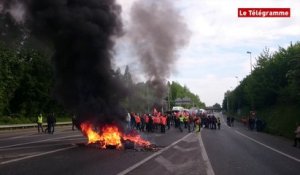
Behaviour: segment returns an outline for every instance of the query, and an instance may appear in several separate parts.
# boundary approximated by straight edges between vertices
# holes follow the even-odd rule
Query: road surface
[[[116,174],[120,175],[127,174],[133,175],[150,174],[168,175],[175,174],[196,175],[201,174],[215,175],[247,174],[264,175],[284,174],[294,175],[299,174],[300,166],[300,149],[292,147],[291,141],[286,139],[252,131],[241,125],[236,122],[234,127],[229,127],[225,125],[221,114],[215,114],[221,118],[222,126],[220,130],[201,129],[201,133],[188,133],[186,129],[183,133],[174,128],[168,129],[166,134],[157,133],[142,133],[142,136],[160,147],[155,151],[146,151],[129,149],[127,150],[116,150],[112,149],[104,150],[100,149],[95,146],[85,146],[86,140],[79,131],[72,131],[70,126],[59,127],[54,134],[38,134],[35,128],[0,132],[0,175],[31,174],[42,174],[49,175],[58,174],[73,175],[90,174],[104,175]]]

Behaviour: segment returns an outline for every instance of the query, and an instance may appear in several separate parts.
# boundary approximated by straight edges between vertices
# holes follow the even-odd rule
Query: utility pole
[[[170,112],[170,86],[168,84],[168,109]]]

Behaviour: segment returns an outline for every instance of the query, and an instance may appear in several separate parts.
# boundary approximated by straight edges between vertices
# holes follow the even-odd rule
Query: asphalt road
[[[221,130],[202,129],[201,134],[197,133],[188,133],[186,130],[182,133],[172,127],[165,135],[158,132],[149,134],[142,132],[142,136],[160,147],[155,151],[147,151],[128,149],[129,150],[99,149],[95,145],[87,146],[84,144],[86,140],[79,131],[72,131],[70,126],[56,128],[56,132],[52,135],[46,134],[38,134],[35,128],[22,130],[4,131],[0,131],[0,174],[6,175],[23,174],[38,175],[47,174],[70,174],[74,175],[89,174],[105,175],[116,174],[120,175],[127,174],[135,175],[146,174],[158,174],[162,175],[166,174],[207,174],[211,175],[215,174],[219,175],[242,174],[262,174],[266,175],[270,174],[299,174],[300,166],[300,149],[292,147],[291,141],[278,137],[271,136],[266,134],[248,131],[245,127],[236,123],[235,127],[231,128],[222,123]]]
[[[251,131],[240,123],[235,122],[234,127],[229,127],[224,124],[225,116],[224,117],[223,124],[221,130],[203,130],[202,137],[205,147],[215,174],[220,175],[238,174],[247,175],[295,175],[300,174],[300,149],[298,148],[292,147],[293,141],[259,132]],[[221,116],[223,115],[217,114]]]

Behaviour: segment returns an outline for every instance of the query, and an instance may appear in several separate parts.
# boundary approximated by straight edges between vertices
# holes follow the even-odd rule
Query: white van
[[[184,108],[180,106],[174,106],[172,109],[173,112],[177,112],[185,110],[184,109]]]

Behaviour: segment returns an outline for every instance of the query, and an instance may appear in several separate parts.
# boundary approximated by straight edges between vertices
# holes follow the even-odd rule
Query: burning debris
[[[88,141],[88,145],[92,145],[98,147],[102,149],[132,149],[140,151],[154,151],[159,150],[157,146],[142,138],[138,133],[134,132],[132,132],[128,134],[121,132],[117,126],[112,124],[108,125],[109,124],[102,126],[104,127],[98,128],[96,127],[90,123],[83,123],[79,126],[81,126],[81,130],[83,134],[87,137]]]
[[[93,125],[89,123],[82,123],[81,125],[81,129],[84,134],[88,139],[88,143],[99,143],[100,147],[105,149],[106,148],[112,145],[116,147],[117,148],[121,148],[122,144],[121,143],[121,134],[116,126],[111,126],[107,125],[101,128],[101,129],[100,133],[99,133],[95,131],[94,132]]]
[[[124,34],[121,16],[121,6],[114,0],[0,0],[0,14],[10,15],[18,24],[24,26],[28,31],[28,35],[51,49],[55,80],[55,87],[53,93],[57,100],[63,105],[65,110],[76,114],[76,125],[88,137],[88,144],[96,144],[102,149],[114,148],[118,149],[130,147],[139,148],[146,150],[155,150],[157,146],[144,139],[136,133],[124,134],[117,126],[108,123],[124,121],[127,112],[121,105],[122,100],[128,96],[128,90],[118,76],[117,72],[113,70],[112,60],[115,52],[114,47],[116,39]],[[129,27],[128,34],[133,47],[151,85],[156,92],[157,99],[162,99],[165,91],[165,80],[169,76],[177,58],[176,51],[184,46],[189,41],[189,32],[183,20],[170,0],[137,1],[132,7],[131,20],[133,25]],[[100,124],[102,127],[94,127]]]

